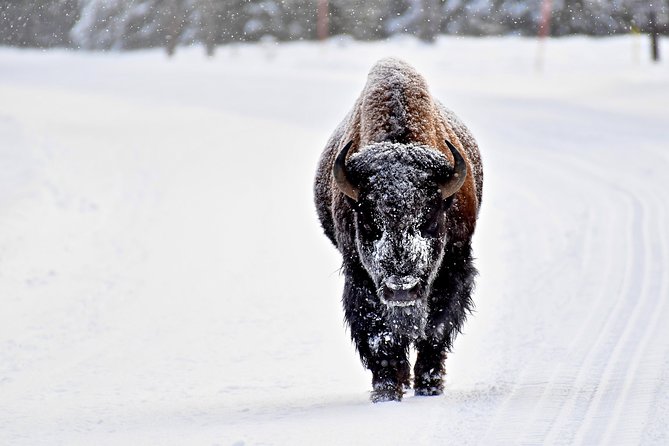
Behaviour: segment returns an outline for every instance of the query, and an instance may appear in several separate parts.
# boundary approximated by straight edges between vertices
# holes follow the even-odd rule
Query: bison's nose
[[[382,290],[384,299],[388,304],[405,305],[415,302],[419,297],[419,280],[410,276],[401,278],[394,276],[392,276],[385,281]]]

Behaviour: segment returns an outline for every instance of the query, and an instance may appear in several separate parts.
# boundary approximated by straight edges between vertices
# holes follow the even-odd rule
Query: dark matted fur
[[[401,400],[404,386],[410,386],[411,376],[408,351],[413,344],[419,353],[414,369],[414,388],[417,395],[435,395],[443,392],[444,360],[467,315],[473,308],[471,297],[476,271],[472,262],[471,241],[481,201],[482,173],[478,146],[469,131],[453,114],[432,98],[422,77],[409,65],[395,59],[383,59],[372,68],[367,84],[353,109],[331,137],[322,155],[315,181],[315,203],[325,233],[342,254],[345,283],[343,298],[345,317],[363,364],[373,375],[372,401]],[[420,299],[410,307],[387,306],[381,298],[380,288],[390,277],[415,277],[419,284]],[[468,169],[465,183],[455,195],[444,201],[439,194],[438,181],[452,170],[453,158],[445,143],[448,138],[466,160]],[[360,190],[359,200],[354,201],[339,190],[333,178],[332,169],[335,157],[349,140],[353,142],[347,162],[351,177]]]

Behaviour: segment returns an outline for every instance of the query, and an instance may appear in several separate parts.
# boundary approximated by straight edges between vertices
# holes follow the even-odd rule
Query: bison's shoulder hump
[[[419,87],[427,90],[427,85],[423,77],[409,64],[398,58],[389,57],[380,60],[371,68],[368,77],[367,88],[395,88],[400,87],[403,89],[411,87]]]
[[[396,58],[386,58],[377,62],[372,68],[359,102],[360,110],[359,118],[361,135],[361,143],[366,144],[385,141],[403,142],[407,143],[412,142],[428,144],[435,142],[437,113],[425,79],[410,65]]]

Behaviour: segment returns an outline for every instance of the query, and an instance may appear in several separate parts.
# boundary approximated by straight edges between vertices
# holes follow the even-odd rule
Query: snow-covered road
[[[638,40],[569,38],[546,43],[543,70],[536,72],[537,42],[523,39],[444,39],[431,47],[406,39],[370,44],[331,41],[326,44],[250,45],[222,48],[214,59],[206,60],[198,48],[184,51],[169,61],[158,51],[106,54],[0,50],[0,444],[221,444],[669,444],[669,65],[640,61]],[[474,246],[480,274],[475,300],[477,306],[449,359],[446,395],[426,399],[407,395],[402,403],[369,404],[370,377],[363,369],[343,327],[338,255],[320,231],[312,205],[311,184],[321,146],[357,97],[371,63],[388,54],[404,58],[425,75],[435,96],[459,114],[479,139],[485,168],[484,201]]]

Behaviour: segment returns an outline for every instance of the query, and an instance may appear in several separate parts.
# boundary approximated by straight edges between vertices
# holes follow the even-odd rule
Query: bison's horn
[[[445,141],[451,152],[454,158],[454,166],[453,173],[448,180],[443,183],[439,184],[439,188],[444,199],[446,199],[456,193],[462,186],[464,184],[467,172],[467,166],[464,159],[460,153],[450,141],[446,140]]]
[[[346,168],[346,157],[349,150],[352,145],[353,141],[349,141],[339,153],[334,163],[332,172],[337,186],[344,194],[356,201],[358,200],[359,192],[358,188],[353,185],[348,176]]]

